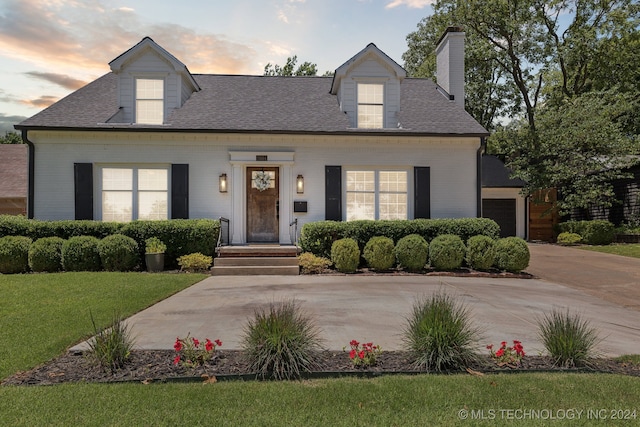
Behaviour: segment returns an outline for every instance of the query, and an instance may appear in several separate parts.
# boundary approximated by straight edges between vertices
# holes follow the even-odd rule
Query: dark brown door
[[[277,243],[279,239],[279,172],[278,168],[261,168],[247,168],[246,183],[247,181],[247,243]]]

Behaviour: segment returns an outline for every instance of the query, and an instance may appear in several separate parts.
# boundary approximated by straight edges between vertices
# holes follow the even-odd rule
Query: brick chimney
[[[465,92],[464,86],[465,82],[465,67],[464,63],[465,51],[465,34],[462,27],[456,27],[452,26],[447,28],[445,32],[438,41],[436,49],[437,74],[437,82],[449,95],[453,96],[453,100],[464,108]]]

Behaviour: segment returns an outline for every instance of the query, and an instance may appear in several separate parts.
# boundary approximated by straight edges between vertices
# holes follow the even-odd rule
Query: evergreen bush
[[[74,236],[64,242],[62,248],[62,263],[65,271],[100,271],[102,265],[98,248],[100,240],[92,236]]]
[[[178,264],[183,271],[192,272],[200,272],[208,270],[212,263],[213,258],[205,255],[201,253],[194,253],[190,254],[184,255],[178,258]]]
[[[400,239],[393,250],[397,261],[400,267],[406,270],[414,272],[422,270],[425,266],[428,258],[429,245],[423,237],[417,234],[411,234]]]
[[[557,243],[561,245],[568,246],[575,245],[581,242],[582,238],[583,237],[576,233],[567,232],[563,232],[558,235],[557,239]]]
[[[30,238],[22,236],[7,236],[0,238],[0,273],[5,274],[10,274],[23,273],[29,270],[28,256],[30,247],[33,241]]]
[[[583,243],[590,245],[607,245],[613,242],[615,235],[615,227],[611,222],[604,220],[593,220],[589,221],[569,221],[558,224],[556,229],[561,233],[566,232],[579,234],[582,238]]]
[[[298,257],[299,261],[299,265],[301,269],[301,274],[320,274],[332,264],[331,261],[325,258],[317,256],[309,252],[304,252]]]
[[[466,251],[465,245],[460,237],[456,235],[440,235],[432,240],[429,247],[430,266],[437,270],[453,270],[461,267]]]
[[[530,254],[527,242],[518,237],[508,237],[497,240],[495,247],[496,255],[495,265],[498,269],[516,273],[521,271],[528,267],[530,259]]]
[[[348,238],[344,238],[334,242],[331,248],[331,260],[337,270],[343,273],[352,273],[356,271],[358,267],[360,259],[360,251],[357,243],[354,239]]]
[[[29,267],[35,272],[57,272],[62,270],[62,247],[64,243],[64,239],[57,237],[45,237],[37,240],[30,246],[28,258]]]
[[[363,256],[370,268],[376,271],[382,271],[390,269],[395,264],[394,247],[393,240],[387,237],[381,236],[377,236],[371,238],[364,247]]]
[[[98,249],[103,269],[107,271],[131,271],[140,265],[139,247],[135,240],[129,237],[119,234],[115,234],[104,238],[98,243]]]
[[[487,270],[491,268],[495,261],[495,241],[487,236],[478,235],[470,238],[467,243],[466,263],[471,268],[477,270]]]

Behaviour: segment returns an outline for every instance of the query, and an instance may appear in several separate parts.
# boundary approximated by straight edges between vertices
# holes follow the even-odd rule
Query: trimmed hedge
[[[0,215],[0,237],[7,236],[25,236],[35,240],[45,237],[59,237],[67,240],[72,237],[79,236],[91,236],[101,239],[114,234],[120,234],[133,238],[139,246],[139,256],[144,260],[145,240],[156,236],[168,246],[165,255],[166,268],[178,268],[177,258],[183,255],[199,252],[208,256],[214,255],[219,232],[219,221],[208,219],[183,219],[152,221],[134,221],[127,223],[106,222],[82,220],[46,221],[27,219],[21,216]]]
[[[470,237],[477,235],[485,235],[494,239],[499,239],[499,225],[495,221],[485,218],[463,218],[461,219],[426,219],[404,220],[364,220],[340,222],[334,221],[320,221],[303,224],[299,243],[303,251],[327,258],[330,257],[331,247],[334,241],[347,237],[355,239],[361,251],[372,237],[383,236],[390,238],[395,242],[408,235],[417,234],[429,242],[439,235],[448,234],[458,235],[465,243]]]
[[[178,267],[178,257],[194,253],[200,253],[206,256],[214,256],[217,241],[220,228],[219,221],[208,219],[175,219],[163,221],[135,221],[125,224],[119,233],[134,239],[138,243],[141,259],[144,259],[146,240],[152,237],[158,237],[167,247],[165,254],[165,267],[173,269]]]
[[[425,267],[428,257],[428,250],[429,246],[425,239],[421,236],[416,234],[412,234],[401,238],[394,249],[395,256],[400,267],[409,271],[420,271]]]
[[[32,239],[22,236],[7,236],[0,238],[0,273],[5,274],[13,274],[26,272],[29,270],[28,257],[30,247],[32,243]]]
[[[390,238],[382,236],[377,236],[370,239],[365,246],[363,254],[368,266],[374,270],[379,271],[389,270],[395,264],[394,247],[394,243]]]
[[[611,222],[604,220],[593,220],[591,221],[569,221],[561,223],[556,226],[558,233],[565,233],[563,232],[579,234],[582,238],[582,242],[591,245],[607,245],[613,242],[615,235],[615,227]]]
[[[64,243],[64,239],[57,237],[45,237],[37,240],[32,244],[29,250],[28,260],[30,269],[35,272],[57,272],[62,270],[62,247]]]
[[[526,241],[518,237],[507,237],[498,240],[495,245],[496,256],[495,265],[500,269],[516,273],[521,271],[528,267],[530,259],[530,253]]]
[[[64,271],[100,271],[102,266],[100,256],[98,249],[98,244],[100,240],[92,236],[74,236],[64,242],[62,248],[62,260]]]
[[[331,260],[337,270],[343,273],[352,273],[357,270],[360,260],[360,251],[357,242],[350,238],[343,238],[345,239],[340,239],[334,242],[331,249]]]
[[[470,268],[478,270],[488,270],[493,266],[495,259],[495,241],[489,237],[480,235],[478,236],[474,236],[469,239],[467,243],[466,263]]]
[[[106,237],[98,243],[98,250],[103,268],[107,271],[130,271],[139,266],[140,262],[139,247],[135,240],[129,237],[119,234],[115,234]]]
[[[440,235],[433,239],[429,246],[429,254],[430,266],[437,270],[453,270],[461,267],[466,251],[465,245],[458,235]]]

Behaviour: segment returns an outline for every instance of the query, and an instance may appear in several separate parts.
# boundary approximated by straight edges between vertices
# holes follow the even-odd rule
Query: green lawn
[[[5,425],[154,425],[305,426],[354,426],[555,425],[638,425],[640,418],[638,399],[640,392],[640,379],[613,375],[579,374],[504,374],[479,377],[468,375],[387,376],[375,379],[338,379],[295,382],[239,382],[208,384],[83,384],[58,386],[0,387],[0,412]],[[628,421],[611,421],[611,410],[628,411]]]
[[[366,380],[350,378],[291,382],[223,382],[212,384],[160,383],[144,385],[138,383],[116,384],[71,384],[52,386],[0,386],[0,425],[258,425],[263,426],[300,425],[397,426],[420,425],[611,425],[612,413],[634,418],[617,424],[637,426],[639,414],[640,378],[602,374],[520,373],[482,376],[451,375],[389,376]],[[118,273],[63,273],[0,276],[0,378],[41,363],[59,354],[91,333],[90,310],[102,326],[110,322],[114,309],[128,316],[205,277],[201,275]],[[629,356],[631,361],[638,361],[637,356]]]
[[[612,245],[600,246],[579,246],[580,249],[595,251],[599,252],[631,257],[640,258],[640,244],[610,244]]]
[[[184,274],[96,273],[84,272],[78,273],[0,275],[0,379],[19,371],[34,367],[60,354],[67,348],[90,336],[93,329],[90,316],[91,311],[99,327],[110,323],[115,311],[129,316],[203,279],[205,275]]]

